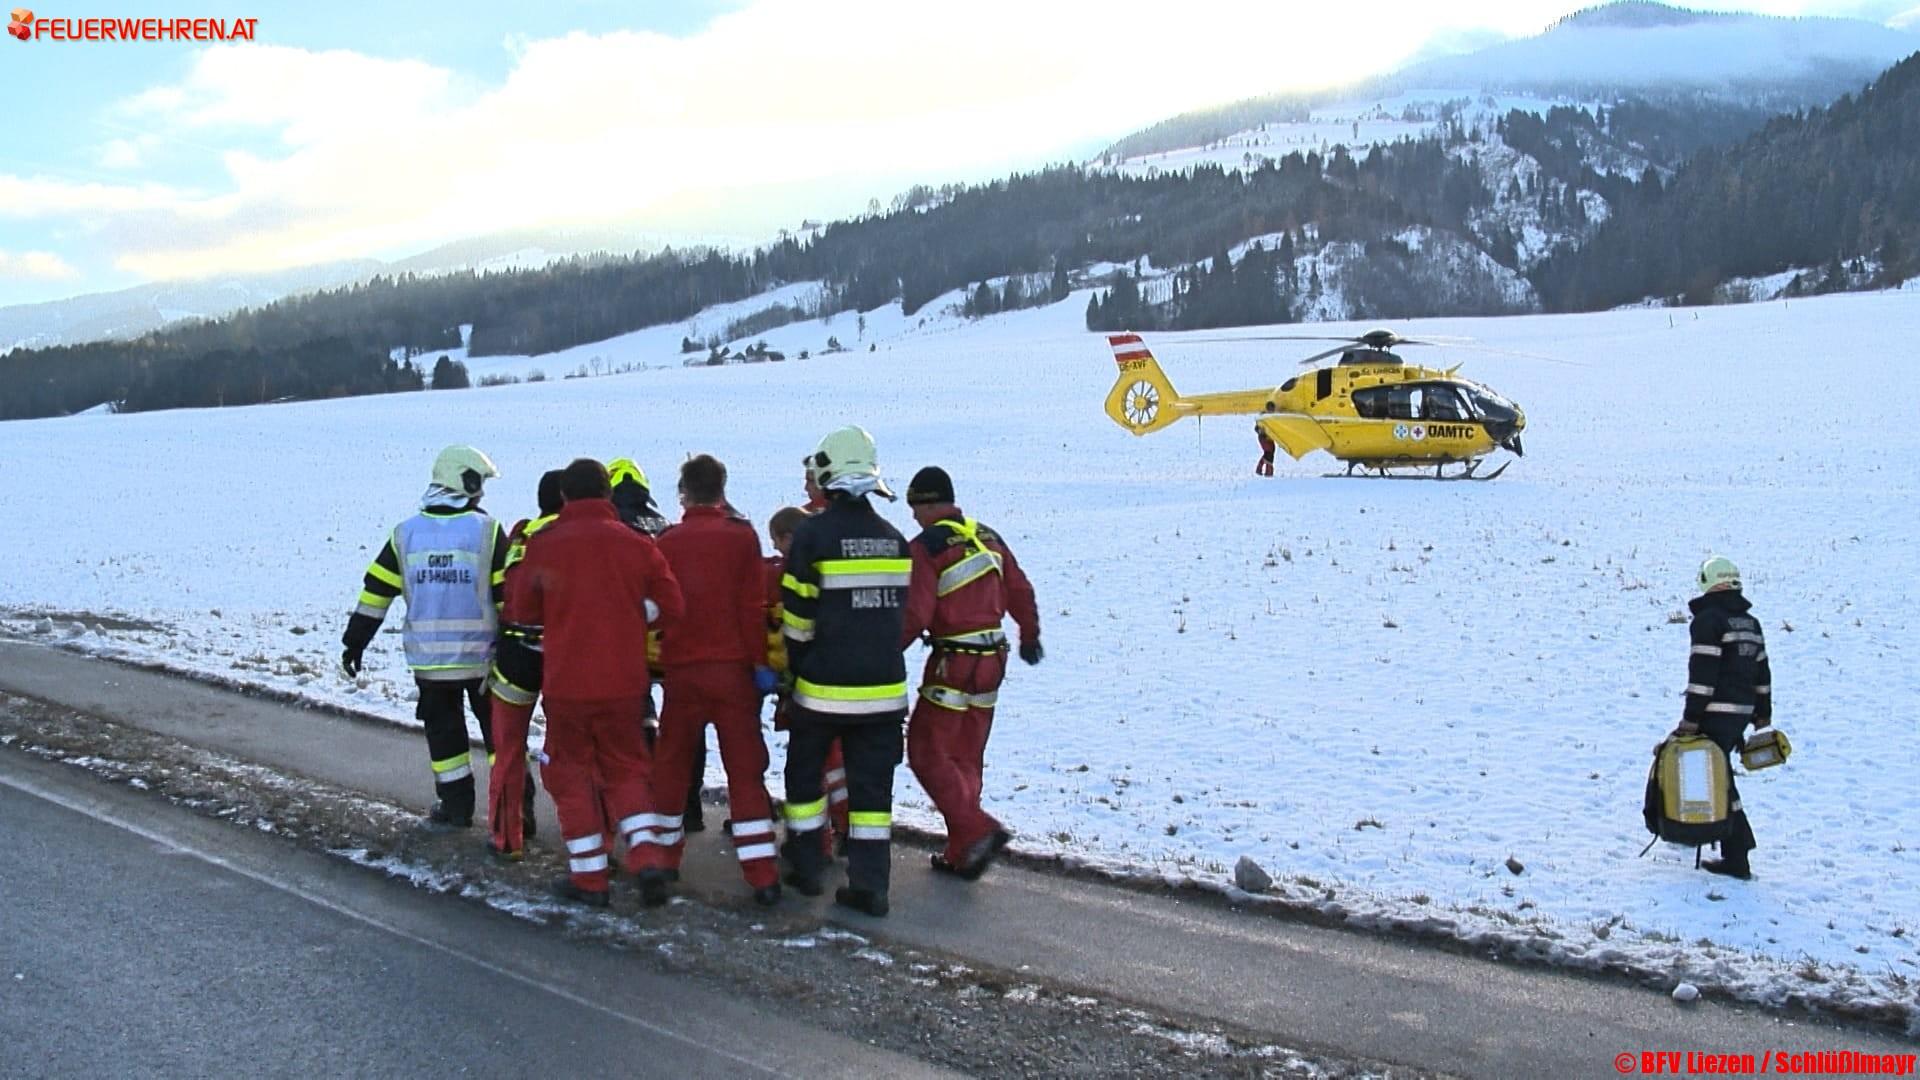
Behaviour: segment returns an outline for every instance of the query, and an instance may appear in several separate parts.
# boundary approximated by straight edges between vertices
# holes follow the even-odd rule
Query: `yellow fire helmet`
[[[633,480],[639,483],[641,487],[651,490],[651,485],[646,475],[632,458],[616,458],[607,465],[610,486],[616,487],[626,480]]]

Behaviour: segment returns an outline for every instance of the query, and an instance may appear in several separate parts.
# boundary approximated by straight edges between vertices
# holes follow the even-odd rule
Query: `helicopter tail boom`
[[[1135,435],[1144,435],[1171,425],[1182,414],[1175,409],[1179,396],[1142,339],[1136,334],[1127,333],[1108,336],[1119,371],[1117,380],[1106,399],[1105,411],[1115,422]]]

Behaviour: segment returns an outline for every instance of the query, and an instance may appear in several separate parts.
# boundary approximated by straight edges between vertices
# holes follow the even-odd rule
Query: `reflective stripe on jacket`
[[[1703,594],[1691,601],[1690,647],[1684,717],[1699,724],[1712,719],[1742,729],[1749,722],[1770,721],[1772,712],[1771,671],[1760,623],[1750,612],[1750,604],[1738,591],[1725,590]]]
[[[792,705],[840,722],[901,720],[909,707],[905,667],[899,644],[911,567],[904,538],[861,497],[837,495],[825,511],[800,523],[794,533],[782,583],[783,629],[794,680]]]
[[[994,529],[963,516],[956,506],[936,507],[941,519],[918,534],[909,547],[913,569],[902,641],[903,648],[924,633],[930,634],[935,645],[974,651],[993,651],[1006,645],[1001,628],[1003,617],[1011,613],[1019,629],[1022,641],[1038,641],[1040,631],[1034,589],[1003,539]]]

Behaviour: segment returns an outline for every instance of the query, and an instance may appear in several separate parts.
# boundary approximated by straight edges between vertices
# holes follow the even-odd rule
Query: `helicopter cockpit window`
[[[1474,386],[1463,389],[1477,417],[1497,422],[1510,421],[1519,415],[1515,405],[1500,395],[1483,387]]]
[[[1469,418],[1466,408],[1453,387],[1441,386],[1432,386],[1424,388],[1421,418],[1432,421],[1461,421]]]
[[[1420,388],[1397,385],[1388,388],[1388,418],[1398,420],[1412,420],[1418,418],[1421,393]]]
[[[1388,388],[1377,386],[1353,391],[1352,401],[1359,418],[1378,420],[1388,418]]]

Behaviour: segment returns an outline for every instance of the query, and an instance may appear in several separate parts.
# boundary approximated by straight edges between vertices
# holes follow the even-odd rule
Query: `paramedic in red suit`
[[[664,874],[644,871],[648,849],[674,842],[652,800],[649,751],[634,720],[650,687],[643,646],[651,624],[672,627],[684,612],[681,590],[654,542],[623,524],[610,501],[607,468],[592,459],[577,459],[564,470],[561,485],[565,503],[553,524],[542,530],[517,572],[521,580],[510,599],[507,622],[539,632],[544,666],[542,689],[548,719],[543,773],[556,806],[571,873],[554,884],[557,896],[602,908],[609,903],[609,858],[615,840],[604,831],[601,798],[612,813],[614,828],[628,843],[627,868],[640,873],[643,893],[650,903],[665,901]]]
[[[688,614],[662,637],[661,662],[665,673],[655,790],[660,808],[683,808],[690,762],[710,723],[715,729],[728,784],[730,840],[756,903],[771,907],[780,897],[772,804],[763,781],[770,760],[759,722],[760,700],[776,688],[776,676],[768,664],[761,548],[754,527],[729,509],[726,499],[727,468],[711,455],[700,454],[681,465],[679,487],[683,518],[659,537],[658,545],[681,588]],[[684,850],[683,840],[643,852],[643,863],[677,875]],[[666,824],[671,835],[681,835],[679,813]]]
[[[977,880],[1011,837],[1001,824],[981,809],[983,758],[1009,650],[1001,619],[1011,613],[1020,631],[1019,656],[1031,666],[1043,658],[1034,590],[1005,543],[993,529],[964,516],[956,506],[951,479],[941,467],[920,469],[908,487],[907,502],[922,531],[908,546],[912,565],[903,647],[926,633],[932,650],[909,726],[908,757],[911,768],[947,822],[946,850],[931,857],[934,869]]]

